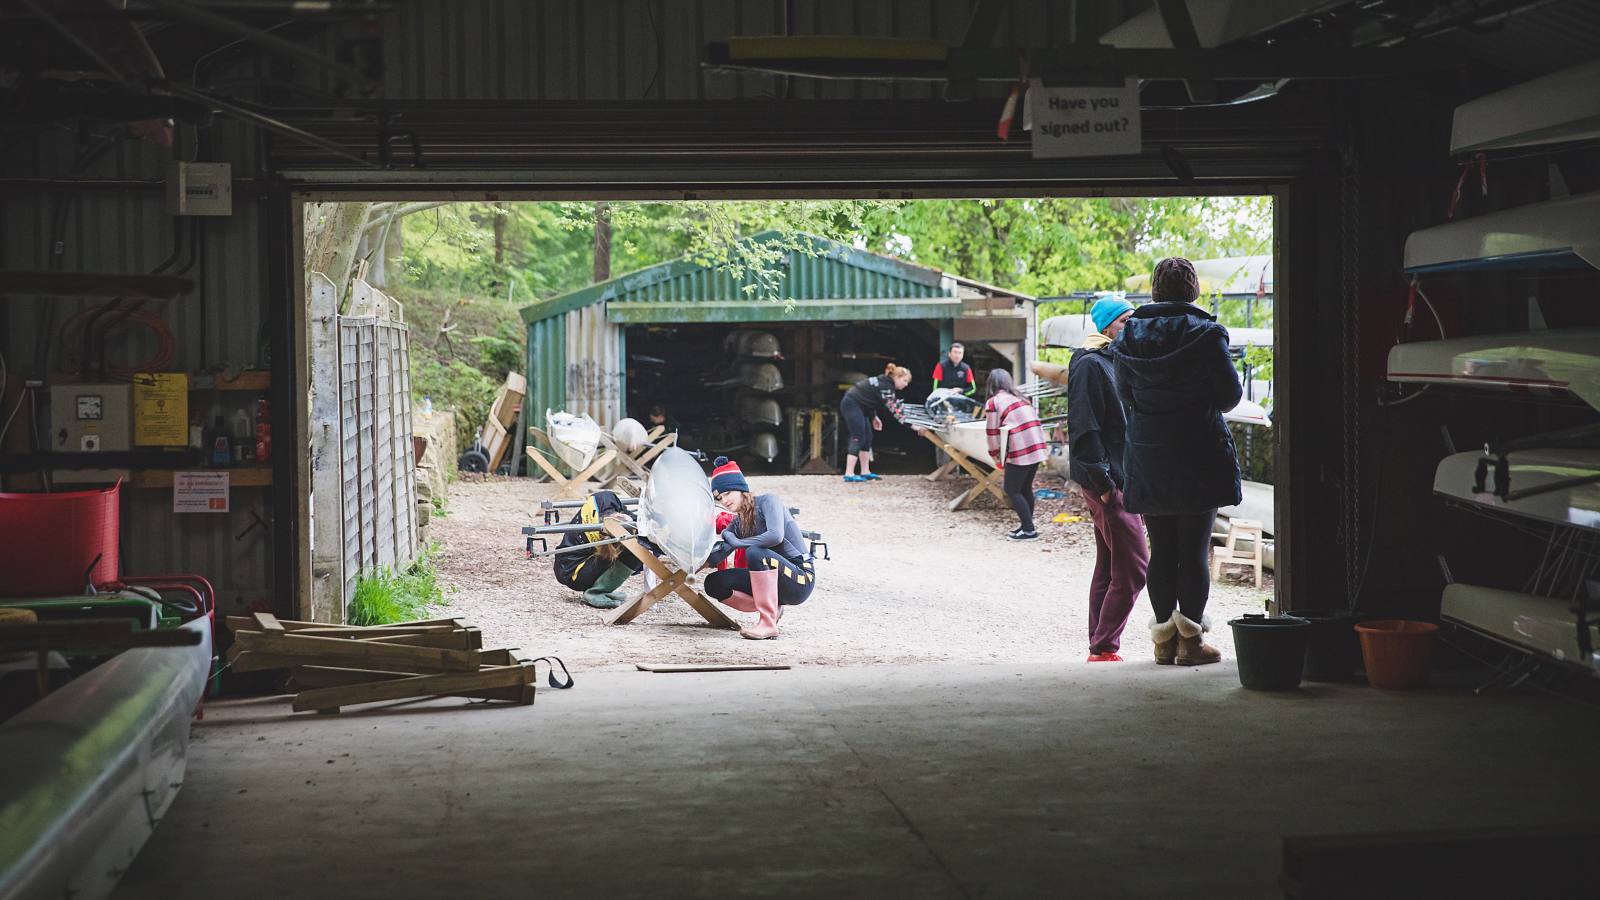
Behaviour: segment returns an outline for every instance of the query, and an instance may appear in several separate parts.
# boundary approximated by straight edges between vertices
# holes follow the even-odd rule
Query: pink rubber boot
[[[733,591],[727,599],[721,601],[723,604],[741,612],[754,613],[758,611],[754,598],[749,594],[739,591]]]
[[[752,570],[750,576],[754,606],[759,618],[758,624],[740,629],[741,637],[753,640],[778,638],[777,619],[779,613],[778,594],[778,584],[779,572],[775,569]]]

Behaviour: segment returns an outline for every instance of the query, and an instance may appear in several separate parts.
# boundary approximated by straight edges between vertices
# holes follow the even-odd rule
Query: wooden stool
[[[1255,589],[1261,589],[1264,557],[1264,537],[1261,522],[1247,519],[1231,519],[1225,545],[1213,551],[1211,576],[1214,581],[1219,577],[1222,565],[1227,564],[1253,566]],[[1241,539],[1249,541],[1250,550],[1241,550],[1237,545]]]

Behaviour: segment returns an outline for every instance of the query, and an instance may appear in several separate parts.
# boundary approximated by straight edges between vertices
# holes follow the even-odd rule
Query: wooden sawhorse
[[[615,452],[617,461],[634,475],[642,479],[648,479],[648,468],[659,455],[667,449],[675,445],[678,433],[665,434],[665,426],[656,426],[647,434],[647,442],[631,453],[618,446],[609,435],[602,434],[602,442],[609,449]]]
[[[589,482],[596,480],[602,470],[616,460],[617,451],[614,445],[608,446],[591,461],[590,465],[569,478],[530,442],[525,451],[529,458],[550,477],[553,483],[557,485],[556,499],[576,499],[585,495],[589,489]],[[550,437],[542,430],[531,425],[527,428],[529,433],[541,437],[550,447],[556,446]]]
[[[927,477],[930,481],[936,480],[955,467],[960,467],[977,482],[969,489],[950,501],[948,508],[952,510],[965,509],[987,490],[1006,507],[1010,502],[1002,490],[1003,467],[993,467],[986,473],[978,463],[961,450],[947,441],[934,429],[928,428],[921,433],[949,457],[949,461]],[[1006,437],[1002,434],[1002,448]]]
[[[714,627],[736,629],[741,627],[711,599],[687,583],[688,574],[669,566],[642,544],[625,525],[608,519],[604,524],[609,534],[620,541],[622,546],[640,560],[644,567],[659,579],[659,584],[612,611],[605,620],[606,625],[623,625],[632,621],[656,603],[673,594],[678,595]]]

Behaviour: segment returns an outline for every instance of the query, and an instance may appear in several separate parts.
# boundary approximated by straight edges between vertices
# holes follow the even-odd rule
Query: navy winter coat
[[[1128,418],[1127,441],[1124,452],[1124,506],[1128,511],[1148,515],[1197,514],[1241,502],[1240,470],[1233,441],[1221,415],[1239,403],[1243,389],[1228,353],[1228,331],[1201,308],[1188,303],[1156,302],[1139,307],[1108,350],[1115,363],[1117,386]]]

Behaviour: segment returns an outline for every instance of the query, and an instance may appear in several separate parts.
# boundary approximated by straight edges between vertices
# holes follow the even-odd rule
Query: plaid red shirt
[[[1017,466],[1041,463],[1049,457],[1049,445],[1037,412],[1031,402],[1008,393],[1001,393],[989,398],[985,406],[986,424],[991,460],[999,461],[1001,429],[1008,429],[1004,463]]]

